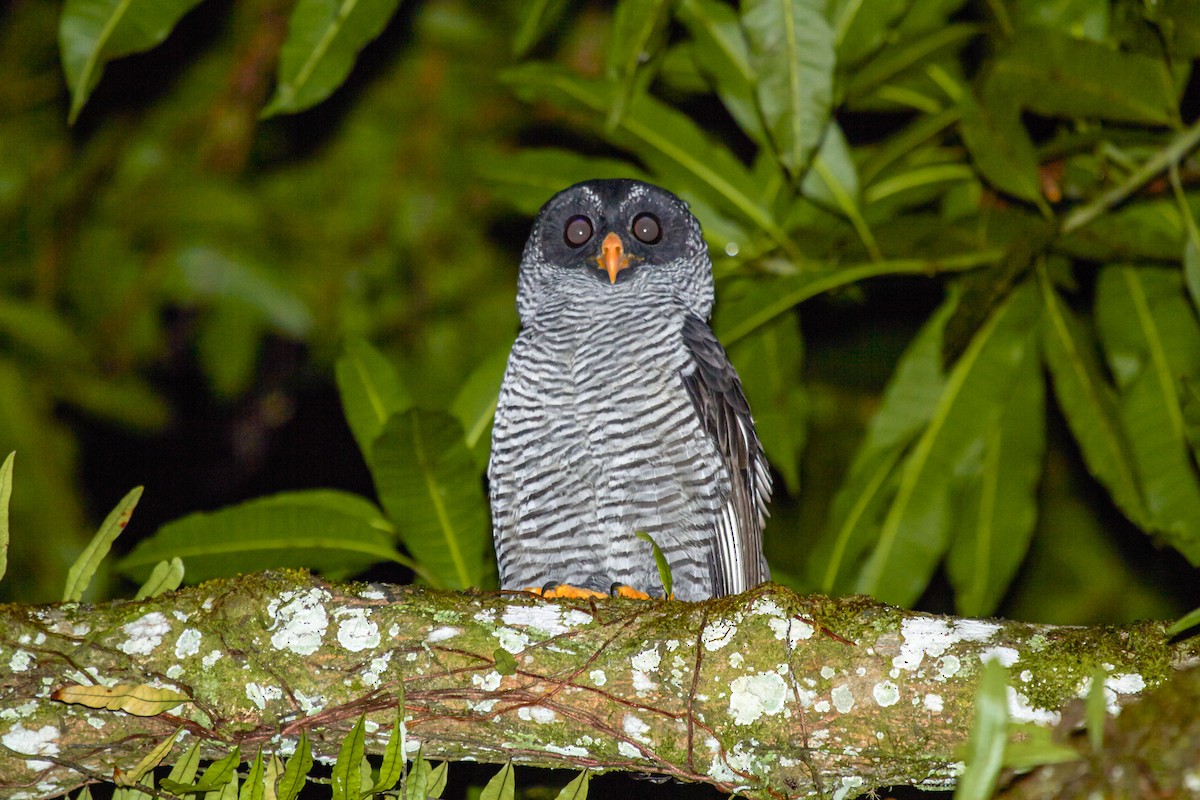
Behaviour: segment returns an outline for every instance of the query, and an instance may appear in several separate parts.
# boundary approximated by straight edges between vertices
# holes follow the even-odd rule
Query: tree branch
[[[0,607],[0,793],[13,797],[47,797],[130,768],[165,738],[184,728],[167,763],[198,738],[206,758],[222,756],[237,744],[248,758],[256,748],[287,754],[306,730],[318,756],[333,758],[341,739],[363,712],[369,716],[368,751],[381,753],[402,691],[409,751],[423,743],[426,757],[658,773],[766,798],[823,793],[844,797],[884,785],[948,786],[957,774],[981,660],[996,657],[1011,668],[1010,709],[1016,719],[1055,726],[1098,668],[1106,671],[1112,709],[1122,706],[1200,660],[1200,649],[1193,643],[1170,644],[1159,623],[1088,629],[950,618],[901,611],[861,598],[800,597],[774,584],[708,603],[625,601],[548,601],[522,593],[456,593],[377,585],[331,586],[301,573],[272,573],[207,584],[142,602]],[[191,699],[164,713],[146,717],[55,701],[51,695],[76,683],[173,688]]]

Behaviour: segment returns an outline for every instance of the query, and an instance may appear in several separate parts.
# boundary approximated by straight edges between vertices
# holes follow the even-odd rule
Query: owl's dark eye
[[[660,221],[656,216],[648,212],[644,212],[634,218],[632,226],[633,235],[640,241],[646,244],[656,244],[662,239],[662,231]]]
[[[564,229],[564,240],[570,247],[577,248],[588,242],[593,237],[593,226],[589,218],[579,215],[569,219]]]

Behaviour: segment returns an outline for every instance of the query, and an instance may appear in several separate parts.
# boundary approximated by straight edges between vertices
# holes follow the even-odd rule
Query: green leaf
[[[1019,110],[1015,105],[985,106],[978,101],[970,90],[964,90],[959,100],[961,133],[974,162],[985,179],[999,190],[1048,210],[1041,192],[1037,155],[1030,137],[1021,120]]]
[[[811,166],[801,184],[801,193],[807,198],[847,218],[853,225],[867,251],[875,262],[882,259],[874,238],[862,214],[859,181],[851,149],[839,125],[834,121],[829,124]]]
[[[139,600],[151,598],[178,589],[182,582],[185,572],[185,568],[181,558],[174,557],[168,561],[161,561],[154,567],[149,576],[139,589],[134,599]]]
[[[263,800],[266,789],[264,778],[264,764],[262,751],[260,747],[243,783],[238,796],[238,800]]]
[[[803,363],[803,340],[796,314],[785,314],[778,317],[737,342],[729,351],[729,356],[737,371],[750,406],[753,411],[756,430],[772,465],[783,478],[789,494],[796,496],[800,489],[800,460],[807,437],[808,402],[801,378]]]
[[[480,795],[479,800],[513,800],[515,792],[515,777],[511,762],[505,764],[499,772],[489,780]]]
[[[486,153],[480,158],[476,169],[495,194],[524,214],[535,215],[549,198],[568,186],[595,178],[632,178],[642,180],[648,179],[643,170],[628,162],[616,159],[584,156],[574,152],[555,148],[525,148],[512,153]]]
[[[757,278],[731,301],[719,303],[714,323],[716,333],[727,347],[796,305],[810,298],[838,288],[852,285],[868,278],[889,275],[926,275],[967,270],[999,261],[1003,254],[1001,250],[985,250],[940,258],[918,259],[899,259],[838,265],[807,264],[800,274]]]
[[[339,575],[350,574],[382,560],[411,566],[411,561],[395,550],[390,524],[373,503],[355,495],[333,490],[307,490],[273,495],[216,511],[192,514],[162,526],[155,534],[139,543],[118,565],[123,572],[137,576],[162,560],[178,557],[186,561],[188,581],[202,581],[216,577],[271,568],[308,567]]]
[[[1002,401],[1004,407],[997,424],[984,430],[976,441],[982,445],[982,452],[970,456],[954,480],[961,486],[956,504],[951,547],[948,554],[947,573],[955,592],[956,609],[960,615],[978,617],[994,614],[1028,550],[1037,515],[1037,492],[1045,448],[1044,384],[1037,347],[1028,347],[1010,382],[1010,395]]]
[[[869,4],[858,0],[832,0],[828,13],[834,33],[834,41],[838,65],[843,70],[857,63],[878,50],[894,35],[895,21],[908,10],[909,4],[904,0],[873,0]]]
[[[1102,667],[1096,667],[1093,671],[1091,677],[1091,686],[1086,699],[1086,727],[1090,745],[1094,753],[1101,754],[1104,738],[1104,729],[1107,717],[1105,680],[1108,675]]]
[[[1190,457],[1178,381],[1200,379],[1200,324],[1185,296],[1179,269],[1111,266],[1101,269],[1096,298],[1096,317],[1109,366],[1119,390],[1118,408],[1123,428],[1132,450],[1153,528],[1194,564],[1200,564],[1200,481]]]
[[[473,452],[477,464],[486,465],[490,451],[490,439],[487,435],[490,431],[512,343],[506,339],[499,348],[494,351],[473,370],[458,392],[449,410],[463,427],[465,445]]]
[[[401,0],[298,0],[289,19],[288,34],[281,51],[274,95],[262,113],[264,118],[280,113],[295,113],[315,105],[330,95],[348,76],[361,49],[380,34],[398,7]]]
[[[196,740],[185,751],[173,765],[166,778],[178,784],[191,784],[198,770],[200,759],[200,741]]]
[[[673,580],[672,571],[669,563],[659,546],[648,533],[637,531],[636,537],[650,543],[662,586],[664,590],[664,596],[669,599],[673,597]]]
[[[164,41],[181,17],[197,4],[200,0],[66,0],[59,25],[59,44],[63,68],[71,98],[71,104],[68,121],[74,123],[101,76],[107,63],[120,57],[150,49]]]
[[[986,431],[998,424],[1014,382],[1028,351],[1035,348],[1040,302],[1034,286],[1027,282],[990,316],[947,375],[927,424],[900,466],[896,486],[876,535],[874,547],[858,576],[854,590],[894,604],[909,605],[920,596],[949,543],[949,533],[962,523],[953,517],[954,477],[963,469],[963,462]]]
[[[512,50],[514,56],[518,58],[522,57],[551,31],[555,29],[568,5],[567,0],[528,0],[520,14],[520,20],[513,39]]]
[[[767,142],[767,136],[758,107],[756,95],[756,75],[750,59],[750,52],[737,11],[729,5],[717,0],[680,0],[676,15],[688,29],[693,41],[692,55],[697,65],[713,82],[717,93],[726,108],[747,136],[761,144]]]
[[[1191,302],[1196,309],[1200,312],[1200,246],[1194,238],[1189,237],[1185,244],[1183,260],[1185,280]]]
[[[205,771],[200,780],[193,784],[164,778],[159,784],[162,789],[176,795],[199,794],[210,792],[223,791],[232,780],[236,783],[235,776],[236,769],[240,761],[240,751],[236,746],[228,755],[212,763]]]
[[[235,250],[208,245],[187,246],[179,251],[173,264],[181,300],[192,301],[199,299],[232,304],[254,313],[256,317],[276,330],[296,338],[303,338],[313,327],[312,313],[305,302],[292,288],[281,282],[265,267],[252,258]]]
[[[7,570],[7,561],[10,536],[9,507],[11,497],[12,483],[15,455],[15,451],[9,454],[0,466],[0,580],[4,577]]]
[[[973,705],[973,717],[966,747],[965,770],[959,779],[954,795],[955,800],[987,800],[993,796],[1003,762],[1009,720],[1007,698],[1008,672],[997,660],[991,659],[984,665]]]
[[[477,468],[465,444],[461,427],[456,419],[443,412],[411,409],[405,413],[391,417],[374,447],[375,480],[379,496],[405,545],[437,583],[447,588],[461,589],[479,586],[482,578],[484,559],[490,543],[488,513],[481,489]]]
[[[1032,722],[1009,725],[1009,740],[1004,750],[1003,768],[1025,772],[1044,765],[1070,762],[1082,759],[1082,754],[1065,742],[1055,741],[1054,730]]]
[[[718,207],[734,213],[757,226],[788,252],[797,252],[794,244],[775,219],[773,211],[760,197],[760,188],[744,167],[730,151],[715,142],[685,115],[645,94],[632,98],[628,111],[608,137],[617,145],[630,147],[670,183],[689,187]],[[602,82],[580,78],[560,67],[545,64],[531,63],[506,72],[500,77],[528,102],[546,101],[571,109],[582,109],[598,120],[611,106],[613,88]]]
[[[1040,0],[1018,0],[1009,7],[1016,27],[1035,26],[1050,28],[1078,39],[1084,39],[1103,43],[1109,36],[1109,18],[1113,11],[1108,0],[1067,0],[1063,2],[1047,3]]]
[[[517,666],[514,655],[500,646],[493,651],[494,669],[501,675],[507,676],[515,674],[517,670]]]
[[[1167,628],[1166,633],[1169,636],[1175,636],[1187,630],[1200,624],[1200,608],[1196,608],[1177,620]]]
[[[141,759],[133,769],[122,776],[121,783],[131,785],[137,783],[159,765],[178,739],[184,728],[180,726],[170,737],[163,740]]]
[[[338,755],[331,774],[332,792],[332,800],[360,800],[361,763],[365,753],[365,714],[360,716],[352,729],[340,745]]]
[[[398,707],[397,714],[384,754],[378,776],[373,789],[375,793],[387,792],[397,785],[403,776],[406,759],[404,748],[403,710]]]
[[[1168,126],[1179,119],[1173,79],[1162,59],[1136,53],[1122,52],[1107,45],[1080,40],[1045,28],[1029,28],[1021,31],[993,63],[983,88],[984,102],[991,107],[991,96],[1011,97],[1022,108],[1047,117],[1080,117]]]
[[[941,54],[963,48],[982,31],[981,27],[969,24],[955,23],[936,27],[930,31],[882,49],[877,56],[868,61],[848,77],[844,93],[848,101],[862,100],[881,86],[909,71],[925,67]]]
[[[412,400],[392,363],[366,340],[356,337],[347,340],[343,354],[338,359],[335,366],[335,376],[346,420],[366,461],[370,464],[374,444],[391,415],[405,411],[412,405]]]
[[[440,798],[445,790],[448,779],[448,762],[442,762],[429,774],[427,793],[427,798]]]
[[[1043,352],[1059,404],[1090,473],[1106,488],[1115,503],[1130,520],[1143,528],[1150,523],[1138,479],[1134,458],[1118,414],[1116,393],[1105,376],[1099,360],[1097,347],[1090,329],[1083,325],[1055,291],[1044,267],[1039,267],[1038,274],[1045,314],[1042,335]]]
[[[93,577],[110,550],[112,544],[128,523],[145,488],[140,486],[130,491],[107,516],[90,542],[70,568],[63,596],[63,602],[76,602],[80,600],[90,584]]]
[[[314,763],[306,731],[302,730],[295,752],[288,760],[276,788],[277,800],[294,800],[306,784],[308,774]]]
[[[587,770],[582,770],[579,774],[560,790],[556,796],[555,800],[587,800],[591,773]]]
[[[834,498],[829,522],[807,563],[814,585],[825,594],[844,593],[852,590],[852,569],[871,542],[876,530],[875,520],[890,492],[894,491],[896,465],[931,417],[946,380],[942,372],[940,352],[944,326],[956,307],[957,297],[952,297],[942,304],[926,322],[900,358],[846,477]]]
[[[430,764],[423,758],[423,745],[418,751],[412,767],[408,772],[405,789],[403,794],[404,800],[426,800],[428,793],[428,785],[430,774]]]
[[[619,123],[631,98],[638,89],[640,68],[649,58],[651,52],[661,46],[670,4],[667,0],[619,0],[614,14],[611,32],[606,48],[606,77],[617,86],[606,123],[611,130]]]
[[[807,169],[810,157],[820,143],[831,114],[833,76],[835,60],[833,34],[824,16],[825,0],[745,0],[742,4],[742,21],[750,47],[751,61],[758,76],[757,93],[760,110],[781,161],[793,176],[799,176]]]

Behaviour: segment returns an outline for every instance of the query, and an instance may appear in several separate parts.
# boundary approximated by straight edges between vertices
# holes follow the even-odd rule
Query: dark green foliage
[[[12,501],[14,563],[28,564],[13,593],[57,593],[84,525],[72,436],[56,409],[132,431],[161,432],[179,410],[160,377],[186,352],[212,401],[232,405],[256,397],[272,343],[302,342],[321,381],[335,375],[349,427],[374,480],[378,502],[335,491],[288,492],[165,525],[121,562],[130,575],[178,581],[169,559],[182,557],[188,580],[269,566],[306,565],[340,577],[392,560],[431,584],[460,587],[492,585],[483,481],[491,416],[516,321],[511,302],[522,228],[547,196],[582,178],[628,175],[659,182],[687,199],[706,228],[718,279],[715,327],[740,370],[779,484],[766,546],[777,576],[803,588],[915,604],[942,575],[959,612],[986,615],[1009,606],[1035,616],[1107,616],[1123,595],[1128,616],[1184,611],[1123,560],[1114,542],[1131,532],[1200,565],[1200,322],[1200,236],[1194,60],[1200,53],[1200,16],[1191,2],[823,2],[618,1],[609,13],[554,0],[485,4],[259,0],[229,8],[182,2],[71,0],[62,6],[19,3],[0,34],[0,260],[0,452],[22,450]]]

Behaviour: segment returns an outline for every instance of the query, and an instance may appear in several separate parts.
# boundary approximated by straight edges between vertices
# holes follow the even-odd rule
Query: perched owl
[[[522,328],[510,355],[496,411],[488,473],[495,545],[503,589],[545,589],[547,595],[596,594],[663,594],[652,546],[635,534],[645,532],[659,545],[672,569],[675,598],[691,601],[737,593],[770,579],[761,540],[772,480],[737,373],[707,323],[713,303],[712,267],[700,226],[683,201],[664,189],[634,180],[595,180],[574,185],[551,198],[541,210],[526,245],[520,267],[517,303]]]

